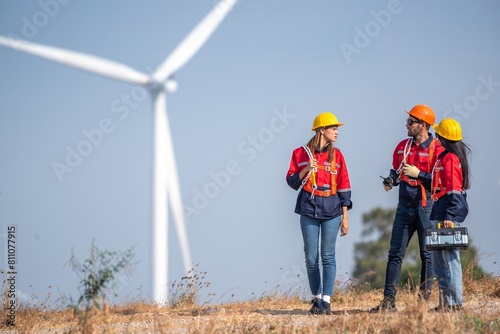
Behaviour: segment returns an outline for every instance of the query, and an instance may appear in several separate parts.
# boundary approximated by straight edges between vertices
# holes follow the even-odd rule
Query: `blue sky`
[[[481,251],[481,266],[498,276],[500,247],[495,232],[500,210],[500,160],[494,135],[498,132],[500,97],[500,4],[495,1],[324,1],[240,1],[208,42],[176,75],[180,89],[168,97],[168,110],[177,159],[183,201],[189,211],[187,228],[193,260],[201,271],[207,271],[212,302],[246,299],[264,293],[307,287],[298,217],[293,211],[297,194],[285,184],[285,176],[292,150],[304,144],[314,134],[309,130],[316,114],[330,110],[344,123],[336,145],[344,152],[350,172],[354,206],[350,213],[351,233],[337,241],[337,279],[348,281],[354,266],[353,244],[361,241],[361,215],[378,206],[393,208],[397,203],[397,191],[384,192],[379,175],[387,175],[394,146],[406,136],[404,111],[421,102],[434,108],[438,120],[451,116],[462,123],[465,143],[471,144],[473,177],[469,194],[470,214],[466,222],[473,242]],[[120,279],[117,288],[120,300],[150,296],[152,106],[149,100],[131,85],[91,74],[0,46],[0,234],[4,239],[9,225],[17,226],[18,288],[24,297],[44,299],[47,295],[74,294],[78,279],[66,264],[72,252],[83,259],[93,239],[100,249],[121,250],[134,246],[137,266],[132,277]],[[90,54],[120,62],[143,72],[153,71],[214,5],[216,1],[106,1],[46,0],[17,2],[13,0],[0,2],[0,36],[17,36],[29,41]],[[67,162],[69,152],[76,150],[97,130],[103,135],[69,171],[58,176],[52,165]],[[169,281],[179,280],[184,274],[175,228],[171,221],[169,238]]]

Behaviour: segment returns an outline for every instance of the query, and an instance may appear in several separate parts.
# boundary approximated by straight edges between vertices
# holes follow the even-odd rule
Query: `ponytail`
[[[334,155],[334,147],[332,143],[331,142],[327,142],[327,144],[322,148],[319,147],[321,140],[321,136],[323,135],[319,132],[321,131],[316,131],[316,133],[309,141],[306,145],[310,150],[311,152],[320,151],[329,144],[328,151],[328,159],[327,161],[331,163],[333,159]]]

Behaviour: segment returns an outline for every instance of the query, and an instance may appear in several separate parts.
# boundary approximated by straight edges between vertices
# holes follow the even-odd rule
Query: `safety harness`
[[[432,170],[431,185],[432,192],[431,197],[433,201],[437,201],[440,198],[447,194],[447,190],[443,187],[440,187],[441,180],[440,179],[439,175],[441,170],[443,170],[443,167],[438,167],[441,159],[438,158]],[[445,154],[439,157],[442,158]]]
[[[335,147],[333,150],[333,158],[330,165],[321,166],[317,166],[317,168],[311,169],[303,180],[299,189],[302,188],[311,194],[311,200],[316,196],[327,197],[335,195],[337,191],[337,187],[336,178],[337,171],[335,168]],[[331,177],[330,185],[330,189],[322,190],[317,190],[316,175],[318,169],[320,169],[330,173]],[[304,145],[303,147],[307,154],[310,160],[315,159],[312,153],[308,147]]]
[[[397,171],[396,172],[400,174],[400,180],[407,182],[411,186],[415,187],[416,186],[421,186],[421,193],[422,207],[427,207],[427,200],[425,188],[421,180],[419,179],[414,179],[407,176],[404,172],[403,168],[406,163],[406,159],[410,152],[413,140],[410,137],[406,142],[403,154],[403,159]],[[429,152],[430,162],[433,159],[435,150],[435,142],[436,141],[432,140],[429,146]]]

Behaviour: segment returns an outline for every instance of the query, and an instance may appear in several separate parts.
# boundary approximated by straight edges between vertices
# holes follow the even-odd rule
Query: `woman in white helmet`
[[[300,215],[300,223],[304,244],[306,267],[310,289],[314,296],[309,314],[331,314],[330,299],[333,294],[336,272],[335,246],[339,229],[342,236],[348,234],[349,228],[347,209],[352,208],[350,182],[347,167],[342,153],[334,145],[338,136],[338,128],[344,124],[337,120],[335,115],[329,112],[325,112],[320,114],[314,119],[312,130],[316,132],[307,144],[294,150],[292,156],[286,178],[288,185],[299,192],[294,212]],[[320,273],[319,260],[321,254],[322,277]],[[321,239],[321,251],[318,250]]]

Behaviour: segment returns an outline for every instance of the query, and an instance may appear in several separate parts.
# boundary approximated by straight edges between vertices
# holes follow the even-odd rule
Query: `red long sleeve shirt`
[[[315,196],[311,199],[311,194],[303,189],[301,189],[298,195],[295,209],[295,213],[306,216],[319,219],[331,219],[342,215],[342,206],[346,206],[349,210],[352,207],[350,182],[346,163],[343,155],[339,149],[335,148],[335,166],[329,166],[337,172],[336,176],[337,192],[335,195],[327,197]],[[297,191],[300,188],[302,181],[299,176],[300,171],[308,165],[310,158],[302,146],[293,151],[288,171],[286,175],[286,180],[289,186]],[[325,190],[330,188],[331,180],[331,175],[329,171],[319,169],[316,173],[316,182],[319,190]],[[328,146],[325,146],[321,152],[317,151],[314,152],[314,158],[318,160],[318,165],[328,166]]]
[[[400,168],[404,159],[406,163],[416,166],[420,171],[417,179],[421,181],[426,191],[427,205],[431,205],[430,195],[431,181],[431,172],[438,155],[444,150],[440,143],[429,133],[429,138],[419,145],[416,144],[413,139],[406,139],[401,141],[396,147],[394,151],[392,164],[394,168],[390,171],[390,175],[395,181],[403,172]],[[403,180],[399,185],[399,204],[408,206],[417,207],[421,205],[422,195],[422,191],[420,186],[412,186]],[[434,152],[431,152],[431,145],[434,141]]]
[[[433,172],[433,193],[444,193],[434,204],[431,213],[431,219],[440,221],[445,220],[449,220],[455,222],[463,222],[468,214],[467,194],[463,186],[463,174],[461,164],[458,156],[445,150],[438,158],[439,159]]]

